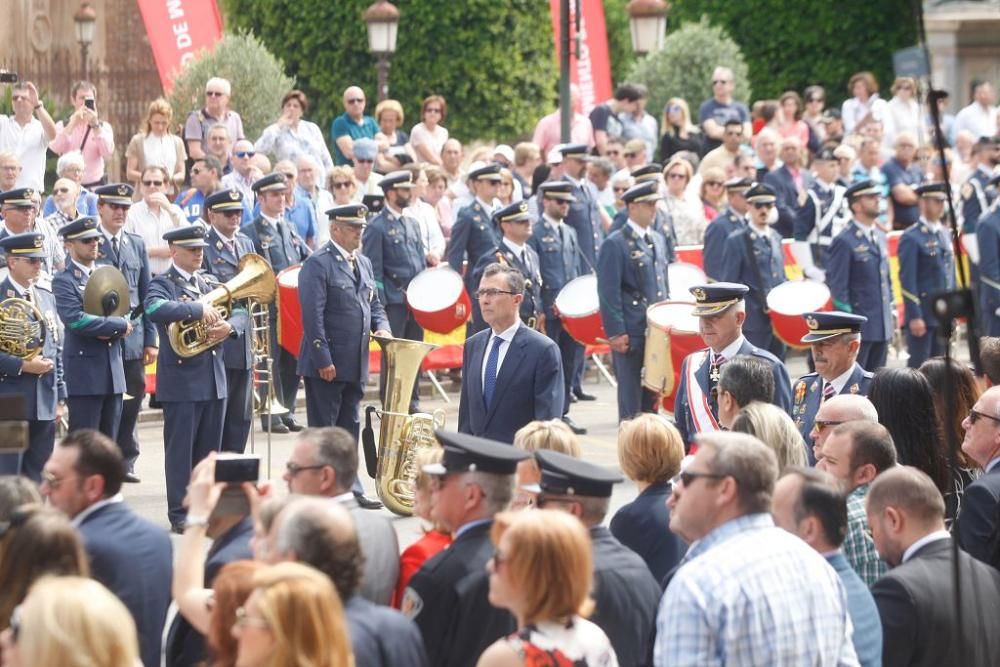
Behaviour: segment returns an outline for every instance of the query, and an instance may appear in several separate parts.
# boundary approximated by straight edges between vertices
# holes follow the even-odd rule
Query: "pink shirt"
[[[808,126],[805,121],[799,120],[791,124],[777,127],[778,132],[782,138],[794,138],[798,139],[802,147],[806,147],[809,139],[809,131]]]
[[[561,143],[561,123],[560,112],[557,108],[555,112],[544,117],[538,122],[534,131],[533,141],[541,150],[543,158],[555,146]],[[571,137],[570,142],[585,144],[589,147],[594,147],[593,128],[589,118],[579,113],[575,113],[571,123]]]
[[[106,122],[101,122],[99,131],[91,129],[84,144],[84,136],[88,129],[86,124],[79,124],[71,131],[60,122],[56,125],[57,137],[48,145],[55,153],[62,155],[73,150],[82,150],[85,166],[82,178],[83,185],[91,184],[101,180],[105,173],[105,160],[111,156],[115,147],[112,127]]]

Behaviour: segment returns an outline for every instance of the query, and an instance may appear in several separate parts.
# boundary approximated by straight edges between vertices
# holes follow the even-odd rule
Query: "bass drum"
[[[277,298],[278,323],[277,330],[278,341],[282,348],[297,358],[300,352],[300,347],[303,336],[301,309],[298,292],[298,279],[301,265],[294,265],[283,270],[276,275],[278,297]]]
[[[688,301],[691,297],[690,288],[708,283],[708,279],[703,269],[698,265],[682,261],[668,264],[668,275],[669,299],[675,301]]]
[[[684,358],[690,354],[705,347],[699,332],[698,318],[693,315],[694,303],[682,301],[665,301],[653,305],[647,311],[647,334],[644,353],[643,384],[650,390],[661,394],[664,409],[670,412],[674,411],[674,402],[681,368]]]
[[[407,303],[416,320],[423,329],[440,334],[448,334],[467,322],[472,312],[470,297],[466,291],[461,276],[449,267],[446,265],[423,270],[412,279],[406,291]]]
[[[804,313],[827,311],[832,310],[832,300],[830,290],[825,284],[809,280],[783,282],[771,290],[767,297],[767,304],[774,334],[786,345],[795,349],[806,349],[810,346],[800,341],[808,332],[808,327],[803,317]]]
[[[574,279],[563,286],[556,298],[554,306],[563,326],[573,339],[584,345],[607,344],[607,336],[600,317],[597,279],[595,275],[589,274]]]

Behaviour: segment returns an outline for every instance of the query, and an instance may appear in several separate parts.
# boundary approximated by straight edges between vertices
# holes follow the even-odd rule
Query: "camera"
[[[6,70],[0,69],[0,83],[17,83],[19,80],[18,74],[15,72],[11,72]]]
[[[84,99],[84,106],[92,111],[96,111],[96,103],[94,98],[90,97]]]
[[[222,453],[216,458],[215,467],[215,481],[238,485],[244,482],[256,482],[259,478],[260,459],[258,456],[229,453]]]

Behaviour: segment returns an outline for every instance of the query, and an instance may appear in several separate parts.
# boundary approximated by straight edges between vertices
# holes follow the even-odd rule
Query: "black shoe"
[[[294,417],[288,417],[286,418],[282,418],[282,422],[284,426],[286,426],[289,431],[294,432],[299,432],[306,428],[296,421]]]
[[[137,484],[141,482],[141,480],[138,476],[131,472],[126,472],[123,481],[126,483]]]
[[[182,519],[181,521],[171,523],[171,532],[175,534],[183,534],[185,530],[185,523]]]
[[[574,434],[579,435],[583,435],[587,433],[587,429],[579,426],[567,415],[562,417],[562,421],[568,426]]]
[[[597,400],[597,396],[584,392],[581,388],[581,390],[573,392],[573,396],[577,399],[581,401],[593,401]]]
[[[282,422],[276,420],[268,426],[267,422],[262,422],[261,427],[262,431],[269,431],[273,434],[287,434],[290,432],[288,427]]]
[[[569,403],[577,403],[579,399],[572,393],[569,396]]]
[[[383,503],[378,500],[369,498],[362,494],[355,494],[355,498],[359,506],[364,509],[373,510],[377,510],[383,508]]]

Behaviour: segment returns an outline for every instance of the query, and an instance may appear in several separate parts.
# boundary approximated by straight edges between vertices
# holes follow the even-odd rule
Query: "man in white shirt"
[[[140,189],[143,199],[131,206],[127,215],[125,231],[140,235],[145,242],[148,255],[151,275],[155,276],[166,271],[170,265],[170,249],[162,237],[166,232],[189,223],[182,210],[175,205],[170,203],[165,194],[168,178],[165,170],[158,166],[149,166],[142,172]]]
[[[994,136],[997,132],[997,108],[995,104],[995,92],[991,83],[987,81],[975,81],[973,85],[973,99],[971,103],[959,111],[955,118],[953,129],[955,134],[963,130],[968,130],[977,138]]]
[[[22,169],[16,183],[17,187],[29,187],[39,191],[44,191],[44,178],[47,146],[56,137],[56,128],[55,124],[39,99],[37,90],[32,82],[19,82],[12,86],[13,115],[9,116],[0,115],[0,151],[11,151],[19,159]]]

